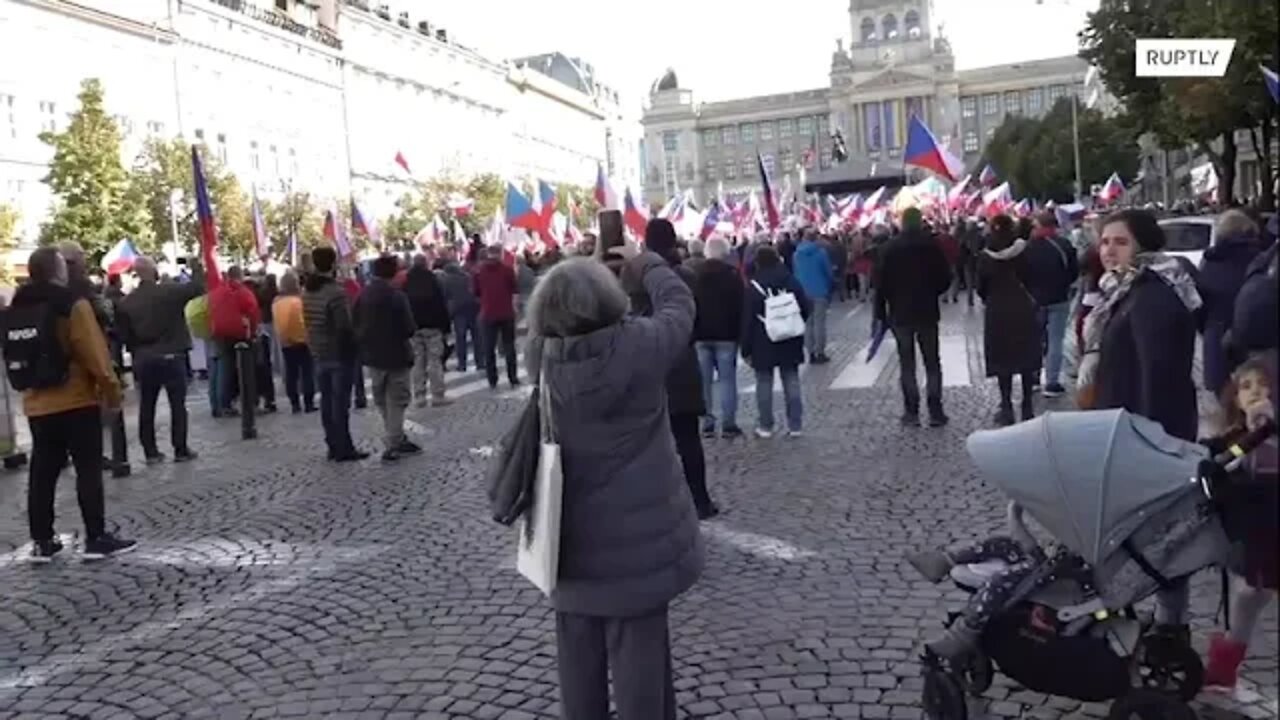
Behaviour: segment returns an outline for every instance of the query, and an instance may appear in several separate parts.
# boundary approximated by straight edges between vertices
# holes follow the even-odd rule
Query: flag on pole
[[[103,257],[100,264],[103,271],[110,275],[119,275],[131,270],[139,255],[129,239],[122,239],[109,251]]]
[[[354,228],[364,233],[371,244],[380,249],[382,244],[375,221],[371,218],[366,218],[359,208],[357,204],[353,198],[351,201],[352,215],[352,224]]]
[[[757,164],[763,188],[764,201],[765,205],[764,207],[769,229],[774,230],[779,226],[780,222],[779,214],[772,190],[769,176],[765,167],[762,156],[757,151]]]
[[[1123,196],[1125,192],[1125,188],[1118,174],[1119,173],[1113,172],[1099,192],[1098,197],[1103,203],[1110,204],[1114,202]]]
[[[457,218],[452,220],[452,228],[453,242],[456,246],[460,247],[465,245],[467,241],[467,234]]]
[[[202,167],[198,146],[193,145],[191,150],[193,170],[194,191],[196,196],[197,214],[199,224],[201,257],[205,268],[207,286],[211,290],[215,289],[221,284],[221,276],[217,266],[216,253],[218,242],[218,234],[209,197],[207,183]]]
[[[623,214],[624,225],[631,230],[637,239],[643,239],[648,222],[647,213],[635,202],[629,186],[625,191]]]
[[[406,158],[402,152],[398,151],[397,152],[393,161],[404,170],[406,174],[412,175],[409,165]]]
[[[326,213],[324,224],[324,237],[332,243],[339,257],[345,259],[352,255],[353,249],[349,241],[346,230],[340,216],[336,203],[331,201],[330,206]]]
[[[910,119],[906,147],[903,154],[904,164],[926,169],[952,182],[956,181],[963,170],[963,163],[940,144],[929,129],[914,113]]]
[[[505,213],[506,223],[513,227],[521,228],[531,232],[538,232],[542,226],[542,219],[530,200],[513,184],[508,182],[505,201]]]
[[[256,195],[256,189],[254,187],[252,197],[252,208],[251,206],[253,229],[257,254],[260,259],[264,259],[268,257],[270,253],[270,241],[265,224],[258,199]]]
[[[982,187],[990,187],[995,185],[998,177],[992,165],[988,163],[982,170],[979,177],[979,182]]]
[[[1275,103],[1280,104],[1280,76],[1278,76],[1276,71],[1270,69],[1264,66],[1260,65],[1260,69],[1263,76],[1265,85],[1270,95]]]
[[[972,175],[966,175],[958,181],[955,184],[947,193],[947,204],[949,209],[955,209],[968,188],[971,181]]]
[[[605,172],[602,164],[598,164],[597,178],[594,190],[594,197],[601,210],[621,209],[616,192]]]
[[[1004,182],[982,196],[982,205],[988,216],[994,215],[1006,212],[1013,203],[1012,198],[1011,190],[1008,182]]]
[[[701,239],[705,241],[711,234],[719,223],[722,216],[722,208],[721,203],[717,200],[713,200],[704,217],[701,229],[699,234]]]
[[[468,197],[455,193],[449,196],[446,202],[447,207],[453,212],[454,216],[459,218],[470,215],[474,210],[474,206],[475,202],[473,198]]]
[[[543,221],[543,225],[544,229],[550,227],[550,221],[556,210],[558,197],[556,189],[546,181],[537,180],[537,191],[539,207],[539,214]]]

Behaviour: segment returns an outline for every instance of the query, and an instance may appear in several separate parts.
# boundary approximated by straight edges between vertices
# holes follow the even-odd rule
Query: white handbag
[[[516,566],[518,571],[549,597],[555,588],[558,576],[561,529],[563,482],[560,447],[555,437],[551,406],[543,365],[537,389],[539,396],[541,439],[538,457],[538,466],[531,507],[517,523],[518,541]]]
[[[757,281],[752,281],[752,285],[764,298],[765,313],[760,317],[767,335],[772,342],[779,342],[803,336],[805,332],[805,322],[798,302],[794,294],[786,290],[767,292]]]

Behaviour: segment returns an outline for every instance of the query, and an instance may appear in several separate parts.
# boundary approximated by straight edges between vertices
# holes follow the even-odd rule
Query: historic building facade
[[[828,87],[730,101],[698,103],[691,89],[681,87],[675,72],[669,72],[653,85],[643,120],[645,135],[643,154],[645,199],[656,204],[680,190],[691,189],[701,199],[721,189],[731,191],[758,186],[757,152],[779,182],[800,183],[802,174],[832,167],[832,132],[842,132],[850,158],[873,168],[891,168],[900,173],[909,117],[917,114],[952,151],[973,165],[996,127],[1008,113],[1041,114],[1062,94],[1081,93],[1088,65],[1076,56],[959,71],[944,34],[931,32],[931,0],[849,0],[850,42],[836,41]]]
[[[357,197],[379,215],[391,212],[394,201],[420,180],[443,174],[494,173],[586,185],[594,181],[597,162],[619,177],[639,177],[640,116],[591,73],[587,83],[565,83],[560,65],[484,57],[426,19],[361,0],[75,0],[0,0],[0,202],[20,211],[19,239],[33,242],[53,200],[43,182],[52,151],[37,138],[40,131],[64,129],[82,80],[98,77],[124,138],[122,160],[130,167],[146,137],[181,138],[206,145],[249,188],[268,198],[295,189],[330,198]],[[75,48],[48,63],[49,48]],[[409,162],[411,175],[394,163],[397,152]]]

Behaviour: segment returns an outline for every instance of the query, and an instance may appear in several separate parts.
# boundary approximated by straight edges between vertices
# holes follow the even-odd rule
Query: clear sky
[[[470,0],[443,2],[432,0],[387,0],[395,10],[410,10],[411,16],[447,26],[460,43],[497,56],[512,57],[558,50],[580,56],[595,65],[602,79],[639,104],[653,81],[669,66],[675,69],[683,86],[693,89],[700,100],[714,100],[827,86],[831,54],[839,37],[849,44],[851,32],[847,0],[609,0]],[[1087,12],[1096,8],[1099,0],[934,0],[934,25],[943,24],[960,69],[1073,54]]]

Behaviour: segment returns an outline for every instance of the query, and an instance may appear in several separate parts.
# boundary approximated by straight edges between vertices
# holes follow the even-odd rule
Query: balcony
[[[316,26],[312,27],[296,21],[283,12],[275,8],[263,8],[243,0],[210,0],[215,4],[247,16],[265,24],[278,28],[338,50],[342,49],[342,41],[332,31]]]

